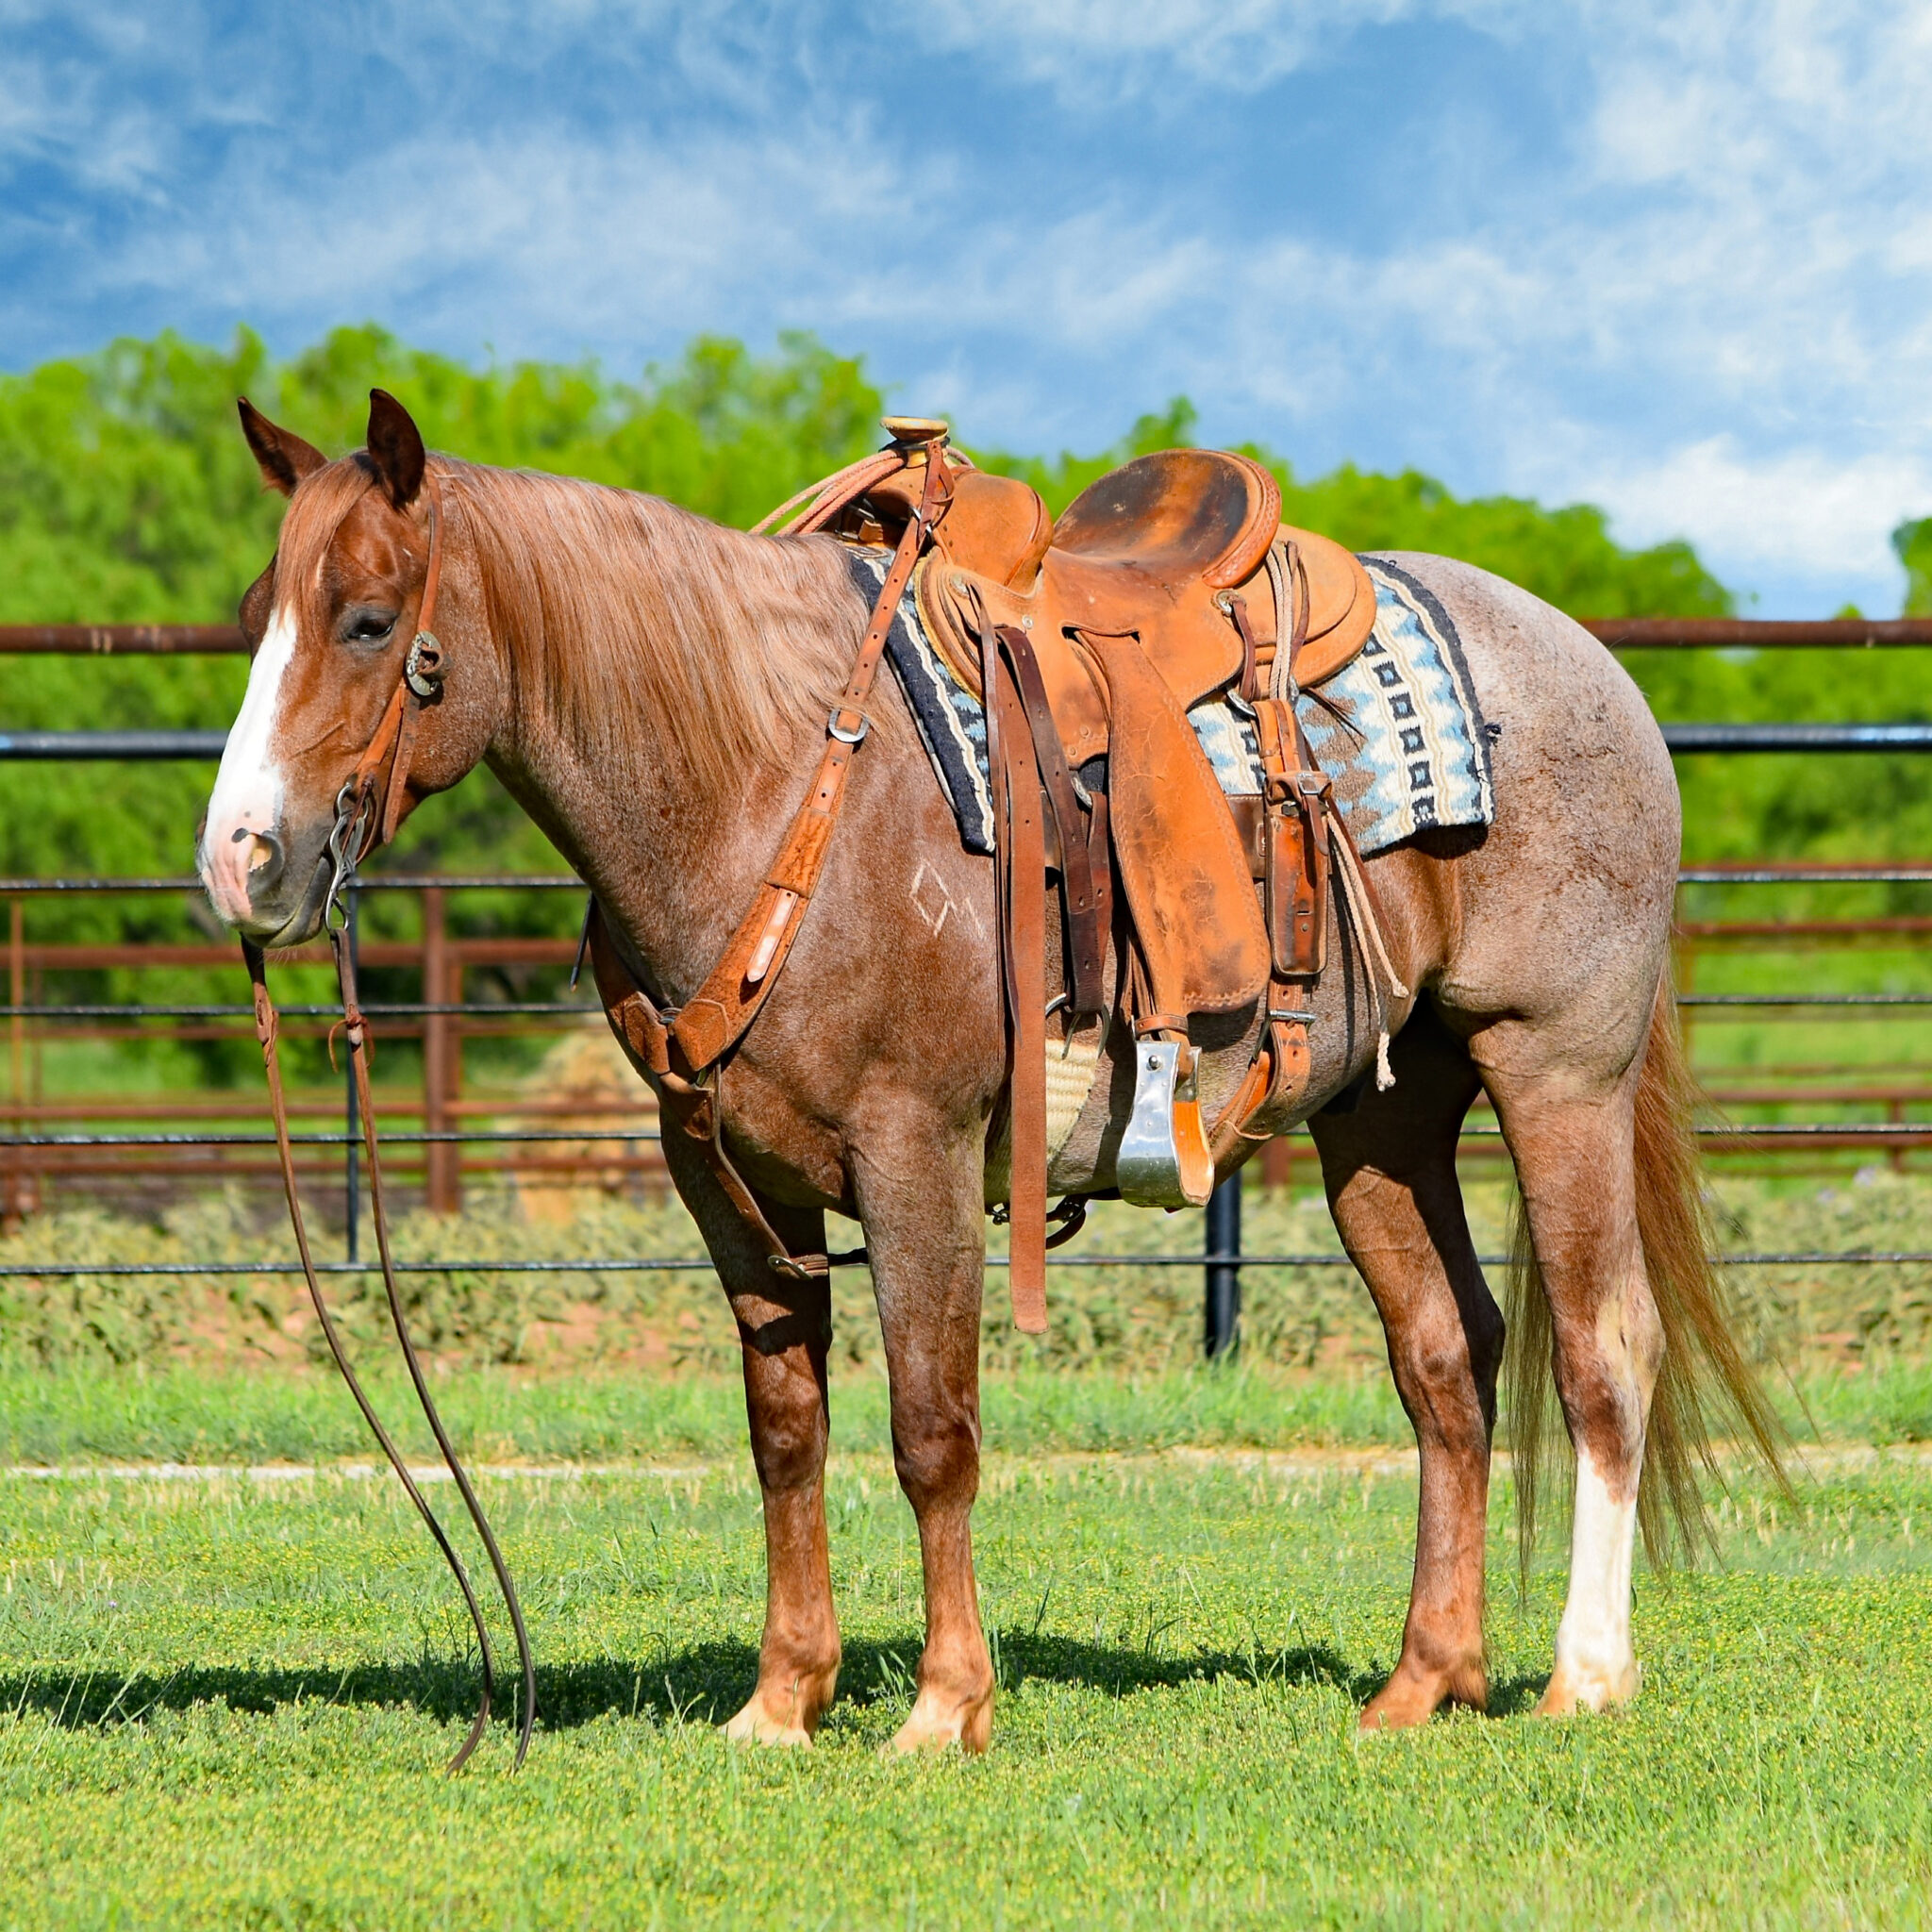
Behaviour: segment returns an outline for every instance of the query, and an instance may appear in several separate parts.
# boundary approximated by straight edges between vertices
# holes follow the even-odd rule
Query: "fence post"
[[[1262,1187],[1272,1191],[1287,1191],[1292,1184],[1292,1155],[1290,1141],[1286,1135],[1277,1135],[1263,1143],[1259,1158]]]
[[[449,1131],[449,1114],[451,1023],[448,1015],[433,1013],[424,1019],[425,1127],[431,1135]],[[425,1005],[447,1004],[447,957],[444,891],[440,886],[424,890],[423,997]],[[430,1211],[441,1214],[454,1213],[459,1205],[454,1145],[432,1141],[425,1145],[426,1196]]]
[[[1241,1174],[1238,1171],[1220,1183],[1209,1196],[1205,1218],[1205,1349],[1209,1360],[1232,1355],[1238,1344],[1241,1298]]]
[[[0,1192],[0,1231],[15,1232],[31,1207],[25,1150],[14,1150]],[[24,1135],[27,1131],[25,1028],[25,1018],[17,1009],[10,1021],[9,1094],[19,1110],[12,1123],[15,1133]],[[17,1008],[25,1004],[25,979],[24,927],[24,899],[16,897],[9,901],[9,1003]]]
[[[355,1059],[345,1052],[343,1058],[346,1129],[344,1193],[346,1259],[358,1260],[359,1179],[360,1129]],[[352,878],[344,896],[345,940],[354,980],[359,991],[360,981],[358,945],[358,895]]]

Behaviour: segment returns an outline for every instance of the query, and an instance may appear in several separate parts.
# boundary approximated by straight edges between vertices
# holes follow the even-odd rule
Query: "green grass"
[[[907,1707],[920,1629],[917,1541],[882,1456],[868,1377],[844,1377],[830,1494],[834,1574],[847,1649],[841,1697],[809,1756],[733,1751],[712,1730],[750,1689],[763,1599],[758,1502],[728,1384],[450,1378],[477,1442],[684,1453],[675,1471],[485,1481],[532,1615],[543,1720],[525,1774],[511,1782],[501,1727],[462,1780],[441,1777],[475,1690],[446,1580],[391,1484],[341,1478],[0,1477],[0,1923],[8,1925],[615,1926],[1922,1924],[1932,1913],[1932,1470],[1912,1452],[1818,1456],[1794,1512],[1749,1484],[1719,1509],[1720,1565],[1637,1582],[1644,1691],[1626,1714],[1548,1724],[1531,1719],[1559,1611],[1560,1570],[1545,1562],[1517,1597],[1506,1480],[1491,1517],[1493,1714],[1442,1719],[1418,1736],[1358,1740],[1352,1722],[1398,1645],[1412,1539],[1414,1484],[1323,1455],[1066,1457],[1064,1448],[1262,1435],[1238,1417],[1283,1408],[1284,1385],[1254,1373],[1137,1385],[1103,1376],[999,1377],[988,1389],[990,1466],[974,1525],[983,1597],[1003,1686],[995,1750],[985,1761],[890,1762],[879,1751]],[[234,1378],[193,1392],[186,1376],[9,1379],[1,1391],[11,1439],[175,1458],[289,1454],[299,1417],[318,1455],[360,1446],[325,1419],[341,1397],[305,1377]],[[1365,1391],[1307,1386],[1303,1441],[1386,1440]],[[96,1441],[117,1404],[135,1420]]]
[[[0,1462],[51,1465],[91,1461],[305,1462],[367,1457],[374,1451],[347,1394],[328,1372],[211,1375],[177,1367],[105,1376],[96,1372],[0,1371]],[[1409,1432],[1387,1374],[1337,1381],[1268,1372],[1180,1371],[1136,1376],[1037,1370],[989,1376],[984,1403],[989,1444],[1009,1452],[1147,1450],[1184,1444],[1282,1446],[1407,1444]],[[741,1454],[747,1440],[740,1379],[698,1373],[674,1377],[607,1374],[536,1378],[486,1369],[440,1375],[436,1398],[466,1453],[487,1461],[589,1462]],[[834,1377],[834,1435],[844,1449],[885,1455],[890,1447],[886,1382],[876,1371],[848,1368]],[[391,1374],[371,1379],[386,1417],[414,1454],[434,1455],[407,1383]]]
[[[348,1396],[328,1370],[235,1373],[169,1365],[103,1374],[98,1369],[0,1368],[0,1464],[315,1462],[367,1458],[374,1451]],[[1272,1449],[1409,1446],[1413,1440],[1385,1369],[1335,1377],[1252,1363],[1239,1368],[1104,1374],[1045,1367],[989,1373],[983,1385],[987,1446],[1004,1453],[1157,1451],[1188,1445]],[[672,1376],[614,1371],[539,1376],[489,1368],[446,1370],[436,1376],[437,1401],[465,1454],[484,1461],[593,1464],[739,1455],[746,1443],[742,1389],[737,1377],[695,1371]],[[1932,1365],[1898,1361],[1852,1374],[1822,1370],[1790,1384],[1774,1377],[1771,1391],[1799,1444],[1932,1441]],[[890,1446],[886,1384],[878,1369],[844,1363],[834,1372],[834,1437],[845,1450],[883,1456]],[[398,1438],[416,1455],[434,1455],[406,1381],[379,1371],[368,1380]]]

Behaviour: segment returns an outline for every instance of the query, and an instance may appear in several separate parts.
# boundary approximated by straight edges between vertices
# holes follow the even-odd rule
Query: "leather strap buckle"
[[[840,707],[829,715],[826,727],[829,738],[853,747],[862,742],[869,733],[871,723],[869,716],[862,712],[856,713],[859,722],[855,729],[841,727],[841,718],[852,714],[849,707]]]

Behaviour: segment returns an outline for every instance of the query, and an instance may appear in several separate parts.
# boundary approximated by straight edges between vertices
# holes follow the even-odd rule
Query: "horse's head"
[[[419,798],[456,783],[484,754],[499,715],[506,685],[470,572],[444,562],[448,492],[428,467],[418,428],[394,397],[373,391],[366,450],[334,462],[242,401],[242,425],[267,484],[290,498],[276,554],[242,600],[240,617],[254,659],[246,692],[225,750],[198,851],[199,873],[221,917],[261,944],[290,945],[310,937],[320,926],[334,872],[331,835],[341,825],[353,858],[394,826]],[[441,647],[417,643],[435,558],[434,623]]]

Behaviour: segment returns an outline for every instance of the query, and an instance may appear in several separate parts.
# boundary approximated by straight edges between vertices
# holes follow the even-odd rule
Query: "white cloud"
[[[1533,10],[1519,0],[937,0],[891,23],[920,51],[890,77],[834,8],[688,0],[580,0],[528,11],[497,0],[444,0],[363,23],[316,10],[257,28],[187,5],[165,35],[138,6],[1,4],[0,171],[35,178],[37,199],[0,202],[0,327],[38,343],[57,304],[91,333],[263,320],[285,345],[366,314],[458,353],[492,341],[511,355],[602,351],[621,368],[708,326],[754,337],[802,325],[870,355],[907,404],[952,407],[982,442],[1095,446],[1179,390],[1202,406],[1205,434],[1274,441],[1308,468],[1340,457],[1434,468],[1456,488],[1602,501],[1632,541],[1684,532],[1732,575],[1823,601],[1896,582],[1885,537],[1900,517],[1932,506],[1932,9],[1786,0],[1640,1]],[[1225,122],[1271,166],[1279,131],[1330,89],[1333,69],[1375,118],[1264,201],[1227,201],[1193,172],[1118,143],[1125,111],[1192,138]],[[1438,36],[1446,23],[1499,57],[1432,119],[1426,66],[1389,80],[1406,31]],[[1008,136],[1031,125],[1116,138],[1108,164],[1017,178]],[[1372,162],[1395,171],[1394,219],[1342,221],[1323,201]],[[978,112],[908,116],[920,76],[983,87]]]
[[[1003,71],[1082,103],[1124,95],[1172,103],[1177,79],[1239,93],[1257,92],[1341,46],[1362,29],[1422,15],[1480,20],[1501,26],[1530,12],[1519,0],[932,0],[908,15],[908,25],[934,48],[974,53]]]
[[[1898,571],[1888,539],[1907,504],[1932,506],[1932,460],[1905,452],[1873,452],[1849,459],[1837,449],[1795,448],[1764,458],[1748,455],[1731,437],[1716,436],[1671,451],[1660,460],[1640,467],[1606,469],[1585,482],[1581,493],[1611,511],[1624,541],[1648,544],[1692,531],[1707,553],[1753,575],[1876,580],[1895,578]]]
[[[752,289],[809,287],[830,298],[821,268],[830,235],[859,221],[895,183],[875,158],[857,161],[837,129],[756,145],[735,139],[678,144],[575,142],[553,127],[515,137],[425,135],[342,171],[328,194],[291,209],[280,181],[249,182],[241,164],[219,226],[188,220],[158,227],[118,256],[103,275],[138,288],[189,273],[235,314],[411,315],[475,340],[479,317],[514,341],[543,338],[575,350],[635,338],[668,313],[683,333],[704,326],[720,303]],[[809,223],[776,211],[809,198]]]

